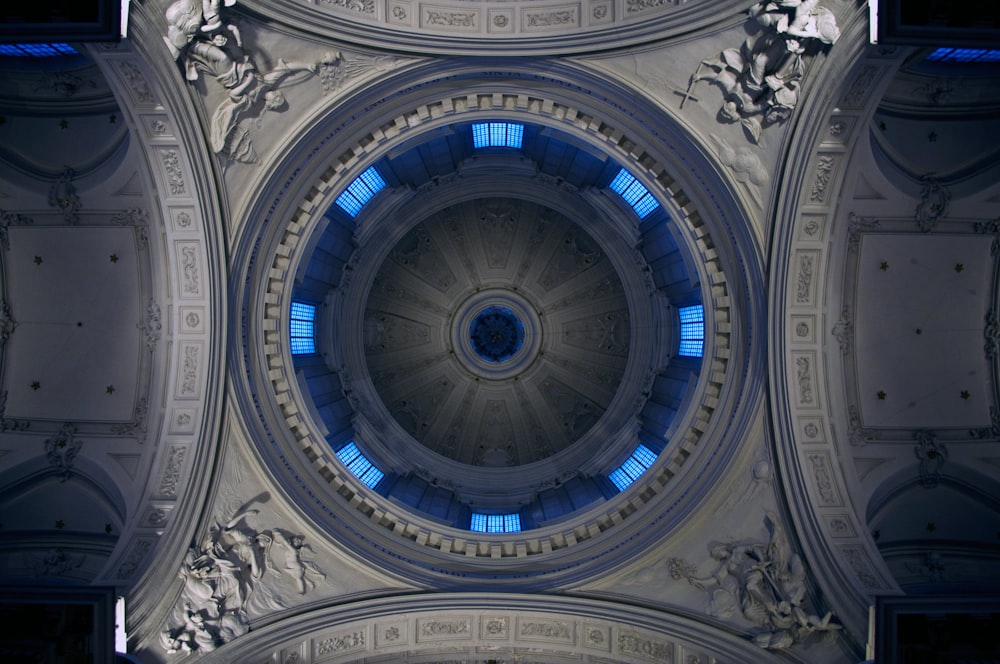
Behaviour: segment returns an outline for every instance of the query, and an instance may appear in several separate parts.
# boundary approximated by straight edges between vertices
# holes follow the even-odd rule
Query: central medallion
[[[490,306],[485,309],[475,317],[470,327],[470,338],[473,349],[481,358],[489,362],[500,363],[507,361],[520,349],[524,341],[524,327],[522,323],[508,307]]]

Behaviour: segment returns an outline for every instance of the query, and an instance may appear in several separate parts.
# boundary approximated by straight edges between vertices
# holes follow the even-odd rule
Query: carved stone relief
[[[854,329],[849,309],[845,306],[842,311],[840,318],[832,328],[831,333],[838,342],[842,354],[846,355],[850,352],[854,336]]]
[[[245,163],[258,163],[250,128],[255,122],[258,126],[264,113],[282,111],[287,105],[280,86],[311,76],[319,69],[320,63],[289,62],[279,57],[275,66],[269,72],[261,70],[243,42],[241,31],[231,17],[224,15],[223,0],[208,0],[200,4],[187,0],[178,0],[166,9],[167,33],[163,40],[173,56],[183,68],[187,81],[197,81],[202,73],[212,77],[225,90],[226,95],[213,112],[209,124],[209,140],[211,149],[227,159]],[[225,0],[225,8],[234,5],[236,0]]]
[[[760,208],[763,204],[761,190],[768,182],[770,177],[767,169],[758,155],[750,148],[746,146],[740,146],[735,148],[722,138],[712,133],[711,137],[717,148],[720,161],[732,171],[736,180],[741,183],[746,184],[755,204]]]
[[[389,353],[407,348],[411,348],[427,344],[430,339],[430,330],[429,326],[421,322],[384,312],[369,310],[366,314],[364,324],[364,344],[366,352],[373,353]]]
[[[822,616],[812,613],[807,599],[806,570],[803,560],[793,550],[783,526],[773,512],[767,512],[764,521],[771,537],[766,543],[753,539],[712,545],[710,552],[715,569],[703,577],[697,574],[698,567],[682,559],[672,558],[667,563],[673,580],[684,580],[705,592],[709,603],[708,613],[716,618],[742,620],[755,626],[751,638],[756,645],[767,649],[782,650],[817,637],[832,639],[841,628],[829,611]]]
[[[618,638],[618,649],[621,654],[633,655],[659,663],[668,663],[673,661],[673,644],[643,637],[636,633],[621,632]]]
[[[720,122],[740,122],[748,139],[757,144],[761,142],[764,128],[785,122],[798,104],[801,84],[806,72],[804,58],[818,53],[834,43],[840,35],[834,14],[814,0],[799,3],[758,2],[749,9],[748,14],[756,29],[740,47],[726,49],[717,57],[703,60],[690,79],[687,90],[681,102],[682,107],[699,81],[710,81],[723,91],[724,101],[718,115]]]
[[[425,619],[417,621],[417,641],[468,639],[472,637],[471,624],[471,619],[466,617],[446,619]]]
[[[526,619],[518,619],[517,624],[517,638],[522,639],[552,641],[568,643],[575,643],[574,624],[567,621],[546,621]]]
[[[289,606],[299,597],[308,593],[326,580],[326,574],[311,560],[312,550],[302,536],[280,528],[257,529],[250,522],[261,513],[251,502],[241,507],[225,524],[217,520],[205,540],[190,547],[178,573],[184,585],[180,599],[160,636],[161,647],[169,654],[184,652],[209,652],[247,632],[252,619]],[[365,633],[352,632],[318,642],[316,651],[336,652],[364,649]]]
[[[921,199],[916,208],[915,217],[920,232],[928,232],[934,228],[939,220],[948,214],[951,196],[950,191],[941,184],[939,180],[931,175],[925,175],[921,180]]]
[[[50,466],[54,467],[61,483],[67,481],[72,474],[73,462],[83,444],[76,437],[76,428],[73,424],[65,423],[54,436],[45,441],[45,450]]]
[[[138,324],[139,329],[143,332],[147,349],[152,352],[160,338],[162,329],[161,316],[161,311],[159,305],[151,298],[147,305],[146,315],[145,319]]]
[[[455,281],[455,276],[449,267],[446,257],[423,226],[418,226],[406,235],[394,248],[390,254],[390,258],[438,291],[445,292]]]
[[[67,167],[50,189],[48,197],[49,206],[57,208],[63,214],[64,220],[67,224],[76,224],[79,220],[79,212],[81,205],[73,180],[75,173],[73,169]]]
[[[938,485],[944,463],[947,458],[947,449],[943,443],[938,441],[936,436],[931,431],[921,430],[914,433],[913,439],[918,443],[914,448],[914,452],[919,461],[919,483],[926,488],[933,488]]]
[[[82,566],[86,558],[86,554],[68,554],[63,549],[53,548],[43,553],[35,554],[29,558],[27,565],[36,577],[49,577],[66,576],[74,570]]]

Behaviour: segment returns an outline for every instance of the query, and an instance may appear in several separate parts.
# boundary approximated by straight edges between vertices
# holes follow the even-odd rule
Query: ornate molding
[[[34,220],[24,215],[10,212],[0,209],[0,246],[5,250],[10,250],[8,230],[9,226],[17,226],[30,225],[34,224]]]
[[[114,425],[110,428],[112,432],[121,435],[130,435],[136,437],[141,443],[145,437],[147,430],[148,400],[142,397],[137,403],[134,411],[132,420],[127,423]]]
[[[401,662],[410,659],[456,664],[487,659],[503,662],[567,661],[643,664],[730,662],[761,664],[772,661],[775,654],[757,647],[749,640],[726,629],[667,612],[594,599],[500,594],[487,597],[482,593],[457,594],[425,593],[362,601],[304,613],[259,627],[213,652],[204,653],[203,661],[211,664],[263,660],[279,662],[321,661],[342,664],[359,661]]]
[[[938,179],[931,174],[926,174],[921,179],[921,199],[915,210],[915,220],[920,231],[925,233],[930,231],[935,227],[939,220],[946,216],[949,210],[951,195],[950,191],[942,185]]]
[[[17,326],[17,322],[13,316],[7,299],[0,299],[0,349],[4,346]]]
[[[147,307],[145,320],[140,322],[137,326],[142,332],[145,338],[145,342],[148,350],[152,353],[160,338],[162,330],[161,313],[160,306],[156,303],[154,299],[150,298]]]
[[[135,230],[136,244],[137,248],[141,251],[146,249],[148,245],[148,234],[149,220],[147,211],[139,208],[129,208],[113,214],[110,221],[114,225],[131,227]]]
[[[998,343],[1000,343],[1000,320],[998,320],[998,313],[996,309],[990,309],[985,316],[984,321],[984,351],[987,358],[991,360],[997,356],[998,352]],[[4,340],[0,335],[0,344]]]
[[[840,318],[830,331],[838,342],[842,355],[848,355],[852,347],[854,336],[854,330],[852,318],[850,314],[849,308],[845,306],[842,311]]]
[[[75,171],[67,166],[50,189],[48,196],[49,206],[58,208],[63,215],[65,222],[69,224],[76,224],[79,220],[80,200],[72,181],[75,176]]]
[[[73,462],[83,444],[75,437],[76,427],[69,423],[65,423],[52,438],[46,439],[45,444],[45,450],[50,466],[54,466],[61,483],[68,480],[72,473]]]
[[[947,449],[943,442],[939,442],[932,432],[925,430],[919,430],[913,434],[913,439],[918,443],[914,448],[914,452],[919,461],[919,483],[925,488],[933,488],[938,485],[944,464],[948,456]]]
[[[5,416],[5,411],[8,392],[5,390],[0,393],[0,431],[22,431],[27,430],[30,426],[30,421],[9,418]]]
[[[849,220],[847,232],[848,240],[848,251],[853,253],[857,252],[861,237],[865,233],[880,229],[881,224],[879,220],[871,217],[861,217],[857,215],[853,211],[848,213],[848,220]]]

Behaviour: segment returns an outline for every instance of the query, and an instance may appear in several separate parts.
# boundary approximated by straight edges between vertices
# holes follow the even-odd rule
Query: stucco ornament
[[[836,41],[840,34],[834,13],[818,4],[819,0],[778,0],[756,3],[748,12],[759,28],[756,33],[748,37],[741,47],[726,49],[717,57],[703,60],[689,82],[687,93],[682,100],[681,105],[688,99],[697,82],[707,80],[719,86],[724,91],[724,101],[719,113],[720,121],[741,123],[748,137],[756,144],[761,142],[763,128],[786,121],[798,103],[801,83],[805,73],[803,57],[815,54]]]
[[[712,544],[710,554],[715,563],[715,569],[706,576],[698,576],[697,566],[681,559],[673,558],[667,561],[667,566],[673,580],[683,579],[709,595],[708,613],[714,617],[728,619],[740,614],[757,628],[752,637],[755,644],[763,648],[779,650],[788,648],[820,633],[830,639],[841,626],[833,621],[832,611],[820,617],[806,609],[805,567],[800,557],[793,552],[787,536],[775,513],[767,511],[764,522],[770,533],[769,542],[749,541]]]
[[[227,523],[216,522],[203,542],[189,548],[178,574],[184,583],[178,605],[160,638],[163,649],[169,654],[184,652],[207,652],[249,631],[252,619],[289,606],[326,579],[325,573],[309,558],[313,552],[302,536],[280,529],[258,530],[250,525],[250,520],[259,515],[259,510],[250,508],[248,504],[240,508]]]
[[[238,25],[223,20],[222,8],[236,5],[234,0],[178,0],[165,11],[168,27],[164,40],[172,55],[183,67],[187,81],[197,81],[202,73],[212,76],[227,91],[227,96],[216,108],[211,119],[209,131],[212,150],[232,160],[247,163],[256,163],[258,158],[253,146],[250,129],[240,121],[249,119],[259,124],[265,112],[283,110],[287,104],[279,87],[291,77],[303,74],[308,77],[316,72],[319,63],[291,63],[279,58],[275,67],[269,72],[260,71],[246,49]]]

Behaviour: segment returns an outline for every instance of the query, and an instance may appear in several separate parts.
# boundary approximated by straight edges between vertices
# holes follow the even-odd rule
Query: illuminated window
[[[639,181],[623,167],[609,185],[611,189],[620,195],[631,206],[641,220],[659,207],[659,203]]]
[[[349,471],[361,480],[361,482],[370,488],[374,488],[384,477],[384,473],[374,466],[360,451],[353,441],[348,443],[336,453],[337,457]]]
[[[27,44],[0,44],[0,56],[31,57],[41,58],[42,57],[53,57],[80,54],[77,50],[68,44],[64,43],[29,43]]]
[[[692,306],[682,307],[678,309],[680,321],[680,342],[678,354],[682,356],[699,357],[703,356],[704,332],[704,318],[702,304]]]
[[[345,191],[340,194],[334,202],[352,217],[356,216],[367,202],[377,193],[386,186],[386,182],[374,167],[369,167],[349,185]]]
[[[521,532],[520,516],[516,513],[506,514],[493,514],[473,513],[471,519],[470,530],[477,532],[497,533]]]
[[[493,147],[504,147],[520,149],[522,144],[524,126],[522,124],[502,122],[491,122],[489,123],[477,123],[472,125],[474,148]]]
[[[290,345],[292,354],[295,355],[315,353],[315,331],[314,327],[316,306],[298,301],[293,301],[290,310]]]
[[[655,461],[658,456],[643,444],[639,444],[630,457],[616,470],[609,475],[609,478],[621,492],[629,486],[650,467]]]
[[[955,62],[959,63],[974,62],[1000,62],[1000,50],[994,49],[950,48],[941,47],[937,49],[925,58],[927,62]]]

